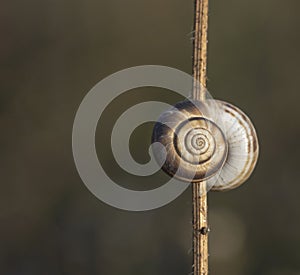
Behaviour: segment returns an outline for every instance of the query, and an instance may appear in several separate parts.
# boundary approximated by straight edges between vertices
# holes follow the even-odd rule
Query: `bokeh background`
[[[24,1],[2,0],[0,12],[0,50],[1,82],[0,103],[1,143],[0,240],[0,275],[35,275],[46,274],[87,275],[104,274],[142,275],[190,274],[192,269],[191,188],[167,207],[144,213],[132,213],[114,209],[97,200],[84,186],[74,166],[71,148],[72,123],[78,106],[88,90],[100,80],[112,73],[131,66],[150,64],[166,65],[191,73],[192,53],[193,1],[173,0],[108,0],[28,0]],[[300,220],[299,149],[300,127],[299,88],[300,0],[227,0],[212,0],[210,4],[209,53],[209,90],[214,97],[234,103],[247,113],[256,125],[261,147],[259,163],[251,179],[239,189],[230,192],[209,194],[210,242],[210,272],[215,275],[300,275]],[[169,91],[145,88],[142,97],[133,90],[115,100],[103,115],[97,134],[97,147],[99,158],[108,172],[119,184],[140,190],[152,188],[167,179],[161,172],[153,178],[140,179],[124,173],[116,164],[108,147],[109,132],[115,120],[125,110],[138,102],[152,99],[175,103],[178,99]],[[147,162],[152,123],[148,123],[138,128],[132,135],[132,155],[140,162]]]

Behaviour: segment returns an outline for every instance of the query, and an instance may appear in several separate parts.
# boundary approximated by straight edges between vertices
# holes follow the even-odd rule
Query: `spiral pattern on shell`
[[[183,181],[192,182],[207,181],[208,188],[217,191],[232,189],[242,184],[251,174],[255,166],[258,156],[258,145],[257,138],[254,127],[249,119],[242,111],[230,104],[220,101],[211,99],[204,103],[197,101],[185,101],[177,103],[174,107],[162,114],[154,128],[152,138],[152,142],[160,142],[165,146],[167,153],[158,150],[154,151],[154,155],[158,162],[166,173]]]

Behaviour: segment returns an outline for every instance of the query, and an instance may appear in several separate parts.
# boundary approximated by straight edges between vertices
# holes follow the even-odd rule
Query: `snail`
[[[258,141],[255,129],[249,118],[238,108],[228,103],[218,100],[209,99],[204,102],[187,100],[178,103],[161,115],[154,127],[152,137],[152,143],[160,142],[167,150],[162,150],[157,147],[153,146],[154,157],[161,166],[163,171],[171,176],[183,181],[192,183],[205,181],[211,190],[218,191],[223,191],[235,188],[239,186],[249,178],[255,167],[258,157],[259,148]]]

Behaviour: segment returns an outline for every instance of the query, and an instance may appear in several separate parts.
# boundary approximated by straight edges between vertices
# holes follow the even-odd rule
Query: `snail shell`
[[[158,142],[164,145],[166,151],[154,149],[159,147],[153,147],[155,159],[161,164],[164,171],[171,176],[187,182],[196,182],[207,181],[207,185],[213,190],[218,191],[226,190],[236,188],[248,179],[255,167],[258,156],[258,143],[255,130],[250,120],[242,111],[230,104],[222,101],[214,100],[208,100],[204,103],[197,101],[191,101],[188,100],[178,103],[172,108],[161,115],[154,127],[152,138],[153,143]]]

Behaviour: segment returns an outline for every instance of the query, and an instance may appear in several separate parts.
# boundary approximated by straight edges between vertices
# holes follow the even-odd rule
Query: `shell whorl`
[[[250,177],[257,163],[259,152],[259,147],[257,135],[254,127],[250,119],[238,108],[231,104],[221,101],[217,101],[219,107],[222,120],[222,128],[229,146],[227,159],[218,176],[214,179],[209,179],[212,181],[207,184],[212,186],[212,190],[217,191],[223,191],[236,188],[245,182]]]
[[[230,104],[216,100],[211,100],[207,103],[186,100],[178,103],[172,108],[161,115],[154,127],[152,138],[152,143],[159,142],[164,146],[167,151],[157,150],[154,149],[154,155],[158,162],[162,165],[162,169],[168,174],[184,181],[191,182],[207,181],[208,188],[217,191],[221,191],[231,189],[236,187],[243,183],[251,174],[255,166],[258,155],[258,147],[257,138],[254,127],[249,119],[242,111]]]
[[[167,153],[165,162],[161,168],[170,175],[185,181],[192,182],[202,181],[211,177],[217,173],[223,165],[227,155],[228,148],[224,134],[218,126],[205,115],[206,110],[206,106],[199,102],[185,101],[177,104],[170,110],[162,114],[155,126],[153,131],[152,142],[160,142],[165,146]],[[163,157],[163,152],[159,150],[154,152],[154,154],[160,164]]]

